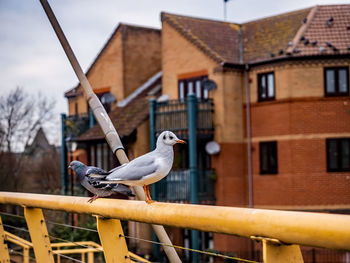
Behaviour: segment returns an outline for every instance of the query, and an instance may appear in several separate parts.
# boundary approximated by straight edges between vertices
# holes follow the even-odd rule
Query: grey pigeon
[[[169,172],[172,166],[174,157],[173,146],[177,143],[186,143],[182,140],[178,139],[174,133],[170,131],[164,131],[159,136],[157,140],[156,149],[129,162],[110,171],[109,175],[101,175],[91,174],[87,176],[91,178],[90,183],[95,186],[105,185],[119,183],[131,186],[143,186],[146,201],[148,204],[154,202],[150,196],[149,185],[154,183],[164,178]]]
[[[115,193],[119,193],[128,196],[134,196],[134,195],[127,185],[119,184],[111,184],[95,186],[91,184],[88,179],[90,175],[107,175],[110,173],[98,167],[91,166],[87,166],[83,163],[78,161],[72,161],[69,166],[76,174],[77,179],[80,184],[90,192],[95,195],[87,201],[92,202],[100,197],[104,197],[109,196]]]

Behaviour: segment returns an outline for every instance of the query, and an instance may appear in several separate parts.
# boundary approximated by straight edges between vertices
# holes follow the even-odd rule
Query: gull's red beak
[[[180,140],[180,139],[175,142],[177,143],[186,144],[186,142],[182,140]]]

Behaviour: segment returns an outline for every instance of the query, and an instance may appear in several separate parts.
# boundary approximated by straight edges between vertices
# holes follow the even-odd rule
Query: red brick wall
[[[317,205],[337,205],[350,203],[350,172],[332,173],[327,172],[326,159],[326,138],[339,137],[350,137],[350,98],[321,98],[319,99],[306,99],[290,101],[260,103],[252,105],[251,111],[252,121],[252,157],[254,181],[254,205],[259,206],[280,206],[289,205],[294,206]],[[260,175],[259,160],[259,141],[277,141],[278,150],[278,175]]]
[[[348,97],[338,98],[315,98],[272,101],[274,102],[253,103],[251,109],[252,137],[284,135],[307,134],[334,133],[346,132],[350,132],[350,98]]]
[[[221,143],[220,145],[221,149],[220,154],[212,156],[212,166],[215,170],[217,174],[217,178],[215,186],[216,200],[216,205],[233,206],[244,206],[247,201],[247,189],[245,171],[246,167],[245,162],[246,157],[245,144],[243,143]]]

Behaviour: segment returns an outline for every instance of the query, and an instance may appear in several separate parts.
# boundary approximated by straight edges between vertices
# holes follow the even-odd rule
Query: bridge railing
[[[214,206],[167,203],[158,202],[149,205],[142,201],[110,199],[99,199],[91,204],[87,202],[88,198],[79,197],[4,192],[0,192],[0,203],[23,206],[28,227],[32,241],[37,262],[53,262],[53,254],[48,236],[44,218],[41,209],[47,209],[96,215],[98,230],[105,257],[106,262],[131,262],[121,225],[119,220],[128,220],[146,223],[193,229],[202,231],[236,235],[262,241],[263,245],[263,258],[265,263],[286,262],[303,262],[299,245],[333,249],[350,250],[350,216],[331,214],[269,210]],[[0,240],[0,250],[3,245],[4,240]]]

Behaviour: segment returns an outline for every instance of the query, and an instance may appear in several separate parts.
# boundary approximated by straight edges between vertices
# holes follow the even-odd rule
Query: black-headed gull
[[[96,187],[100,185],[116,184],[119,183],[131,186],[143,186],[146,201],[148,204],[154,202],[150,196],[149,185],[154,183],[162,179],[167,176],[171,169],[173,164],[174,155],[173,146],[177,143],[186,143],[182,140],[178,139],[174,133],[170,131],[163,131],[159,136],[157,140],[156,149],[129,162],[110,171],[108,175],[104,175],[92,174],[88,175],[90,178],[90,183]]]

